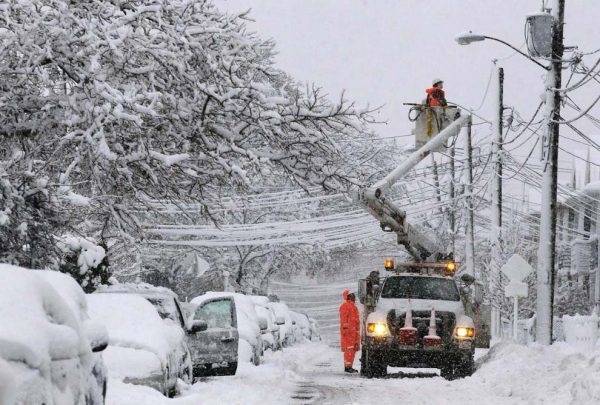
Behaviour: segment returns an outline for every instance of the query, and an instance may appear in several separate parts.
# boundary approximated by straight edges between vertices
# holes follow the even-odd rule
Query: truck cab
[[[473,278],[466,275],[456,281],[454,274],[455,264],[451,261],[442,263],[412,263],[393,267],[387,277],[377,280],[372,277],[360,281],[359,290],[359,299],[364,305],[362,336],[361,374],[367,377],[382,377],[386,375],[387,367],[439,368],[443,377],[450,379],[471,375],[473,371],[476,328],[472,318],[467,313],[465,292],[469,284],[473,282]]]

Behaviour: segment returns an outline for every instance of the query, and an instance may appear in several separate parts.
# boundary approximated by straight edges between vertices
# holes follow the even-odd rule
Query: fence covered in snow
[[[566,315],[561,318],[554,318],[553,326],[553,336],[555,341],[564,341],[574,346],[589,347],[595,346],[600,336],[600,319],[596,313],[588,316],[580,315],[570,316]],[[517,342],[523,344],[531,343],[535,341],[535,318],[519,320],[518,325]],[[503,318],[501,332],[503,339],[512,339],[512,321],[508,319]]]

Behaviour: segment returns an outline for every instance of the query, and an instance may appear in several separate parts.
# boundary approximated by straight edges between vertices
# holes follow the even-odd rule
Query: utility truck
[[[457,281],[454,277],[458,266],[453,260],[453,253],[446,250],[439,242],[435,236],[409,224],[406,220],[406,213],[385,196],[385,192],[432,152],[440,150],[452,136],[457,136],[461,128],[472,118],[455,110],[450,120],[446,119],[442,128],[387,176],[372,186],[359,190],[358,199],[364,206],[380,223],[382,230],[395,233],[398,241],[413,258],[413,262],[396,264],[393,259],[385,259],[384,268],[391,273],[382,278],[377,270],[359,282],[358,297],[364,307],[361,332],[362,345],[361,374],[367,377],[384,377],[387,372],[387,366],[439,368],[443,377],[450,379],[470,375],[473,371],[474,341],[478,331],[470,315],[470,300],[467,293],[470,286],[475,280],[471,274],[465,274]]]

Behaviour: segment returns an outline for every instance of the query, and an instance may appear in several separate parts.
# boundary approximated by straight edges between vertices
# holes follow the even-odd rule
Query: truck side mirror
[[[358,298],[360,303],[363,304],[365,303],[365,298],[367,294],[367,280],[365,279],[361,279],[359,280],[358,291]]]
[[[472,285],[475,281],[475,279],[472,275],[465,273],[461,275],[460,279],[464,284],[468,286]]]

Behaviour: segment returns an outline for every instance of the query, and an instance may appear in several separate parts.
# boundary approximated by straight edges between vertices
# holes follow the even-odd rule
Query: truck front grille
[[[441,337],[444,342],[447,342],[451,340],[456,321],[454,312],[436,311],[436,329],[437,335]],[[413,327],[417,328],[419,340],[428,334],[429,327],[431,316],[431,311],[412,311],[413,323]],[[387,319],[391,334],[395,336],[398,336],[400,330],[404,325],[406,314],[405,312],[400,312],[392,309],[388,314]]]

